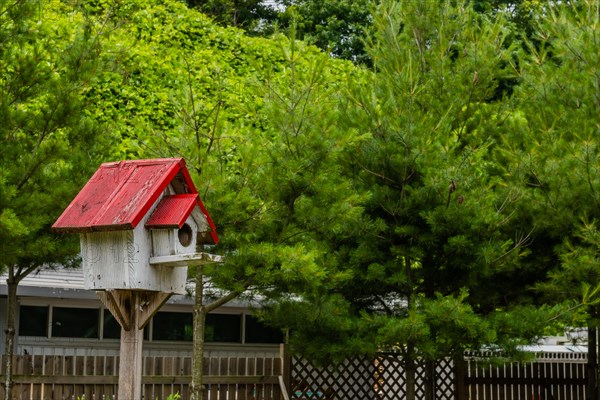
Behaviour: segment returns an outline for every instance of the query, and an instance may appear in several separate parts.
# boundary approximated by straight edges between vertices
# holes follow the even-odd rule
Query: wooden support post
[[[121,333],[118,388],[118,399],[142,399],[142,353],[143,329],[131,329],[127,330],[122,327]],[[134,313],[132,322],[134,326],[137,324],[138,313]]]
[[[282,369],[281,373],[283,388],[282,388],[286,393],[286,397],[292,395],[291,392],[292,358],[289,352],[289,344],[280,344],[280,355],[282,362]]]
[[[455,393],[455,399],[460,400],[464,400],[469,398],[468,395],[467,388],[465,383],[465,379],[467,371],[466,370],[468,366],[464,358],[464,355],[456,355],[454,359]]]
[[[170,293],[147,291],[122,290],[100,291],[97,295],[121,326],[120,356],[119,365],[118,400],[142,400],[142,356],[143,330],[152,317],[170,297]]]

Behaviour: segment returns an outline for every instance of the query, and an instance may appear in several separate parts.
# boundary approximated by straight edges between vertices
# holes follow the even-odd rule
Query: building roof
[[[28,275],[19,283],[17,296],[21,297],[36,298],[40,299],[49,298],[54,298],[78,300],[97,300],[96,291],[85,289],[83,269],[81,267],[75,268],[68,268],[61,266],[44,266],[32,273]],[[194,301],[194,282],[190,281],[187,286],[189,294],[185,295],[173,294],[166,303],[173,304],[191,305]],[[254,306],[256,305],[242,296],[231,301],[222,307],[225,309]],[[0,275],[0,296],[7,296],[6,273]],[[209,279],[205,279],[205,284],[210,286]]]
[[[130,230],[135,228],[170,183],[177,195],[190,195],[169,200],[176,206],[172,211],[164,205],[159,209],[161,213],[160,222],[154,227],[159,227],[179,225],[181,221],[188,217],[195,205],[199,206],[211,229],[210,234],[214,243],[219,242],[214,224],[200,199],[182,158],[170,158],[166,159],[132,160],[117,162],[111,162],[102,164],[51,228],[56,232],[65,233],[80,233],[98,231]]]
[[[49,266],[40,268],[33,273],[25,276],[18,286],[18,296],[35,297],[69,298],[80,299],[96,299],[95,291],[85,290],[83,270],[80,268],[73,269],[60,267],[54,268]],[[7,285],[0,285],[0,296],[7,295]],[[0,275],[0,282],[5,282],[6,274]]]

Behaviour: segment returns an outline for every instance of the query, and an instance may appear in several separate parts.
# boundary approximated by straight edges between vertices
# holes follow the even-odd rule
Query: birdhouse
[[[197,251],[199,245],[218,243],[214,224],[201,201],[183,159],[154,159],[103,163],[51,228],[56,232],[80,234],[81,251],[86,289],[109,290],[117,289],[158,291],[168,293],[185,293],[188,265],[209,261],[210,255]]]

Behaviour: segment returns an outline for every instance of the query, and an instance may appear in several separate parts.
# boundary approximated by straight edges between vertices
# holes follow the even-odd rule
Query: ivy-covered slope
[[[206,16],[178,1],[130,1],[101,1],[88,9],[97,19],[97,29],[103,29],[107,37],[103,45],[103,52],[106,62],[112,65],[111,71],[104,74],[96,86],[87,93],[97,106],[87,111],[99,121],[109,124],[115,139],[114,157],[183,155],[191,140],[197,148],[207,146],[211,136],[231,130],[237,135],[265,127],[257,110],[264,101],[266,83],[280,81],[286,74],[286,63],[290,57],[290,42],[284,35],[270,39],[247,37],[242,30],[217,26]],[[297,42],[294,56],[299,63],[323,63],[329,65],[332,76],[344,76],[343,71],[351,68],[348,64],[332,60],[315,48]],[[195,156],[193,161],[202,162]]]

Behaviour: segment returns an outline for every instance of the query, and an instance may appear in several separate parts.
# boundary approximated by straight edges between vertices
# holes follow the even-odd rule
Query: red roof
[[[182,158],[135,160],[103,163],[51,228],[56,232],[79,233],[97,231],[129,230],[135,228],[170,183],[177,194],[195,194],[195,202],[206,216],[214,243],[218,242],[215,226],[202,203]],[[180,202],[187,205],[185,220],[193,208],[189,200]],[[176,209],[171,219],[179,221],[182,210]],[[162,213],[169,214],[163,208]]]
[[[163,197],[148,220],[146,221],[145,228],[172,228],[177,229],[181,228],[197,203],[198,195],[196,194],[181,194]]]

